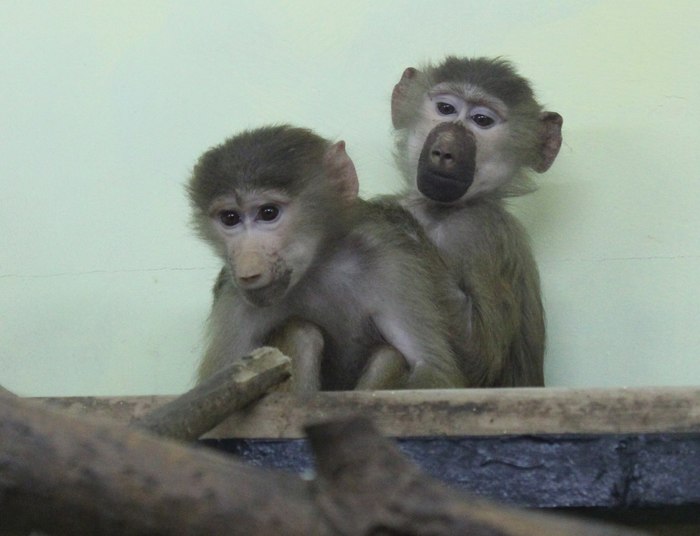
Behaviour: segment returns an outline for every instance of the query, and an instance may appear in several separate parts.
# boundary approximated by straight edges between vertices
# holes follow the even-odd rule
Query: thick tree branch
[[[177,442],[157,438],[146,432],[110,423],[72,417],[40,405],[15,398],[0,398],[0,506],[2,530],[42,530],[55,536],[83,534],[102,535],[244,535],[269,534],[273,529],[280,533],[294,535],[329,534],[310,496],[307,483],[291,475],[247,467],[213,451],[188,447]]]

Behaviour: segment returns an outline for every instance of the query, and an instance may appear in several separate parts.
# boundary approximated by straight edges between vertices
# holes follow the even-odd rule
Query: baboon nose
[[[454,165],[454,158],[451,152],[440,149],[436,149],[434,148],[431,152],[431,161],[433,165],[441,167],[447,169],[451,169]]]

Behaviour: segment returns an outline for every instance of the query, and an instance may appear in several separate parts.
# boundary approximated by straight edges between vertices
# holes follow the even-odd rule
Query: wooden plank
[[[322,392],[301,401],[286,391],[271,393],[259,402],[237,413],[204,437],[211,438],[304,438],[303,426],[311,422],[352,414],[370,416],[384,435],[395,437],[440,436],[488,436],[530,434],[627,434],[700,432],[700,389],[695,387],[672,387],[667,388],[601,389],[505,389],[345,392]],[[72,397],[43,399],[79,414],[94,414],[112,417],[126,422],[172,400],[173,396],[147,396],[143,397]]]

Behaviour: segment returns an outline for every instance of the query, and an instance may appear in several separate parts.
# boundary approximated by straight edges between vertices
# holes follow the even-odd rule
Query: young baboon
[[[288,126],[270,126],[242,133],[207,151],[197,162],[188,186],[196,228],[225,263],[214,289],[214,300],[209,323],[209,345],[198,372],[201,380],[223,365],[266,343],[281,346],[293,358],[294,388],[302,393],[318,389],[459,387],[467,383],[455,355],[463,352],[450,337],[455,334],[453,300],[449,293],[446,266],[410,215],[398,207],[358,199],[358,178],[343,142],[333,144],[310,131]]]
[[[392,95],[392,118],[396,133],[396,163],[410,186],[400,202],[419,220],[449,266],[454,292],[461,302],[462,336],[469,345],[468,355],[476,356],[481,365],[473,368],[479,377],[469,376],[478,386],[540,386],[544,384],[543,369],[545,327],[538,272],[524,227],[504,208],[504,198],[525,193],[531,190],[525,170],[546,171],[554,161],[561,145],[562,116],[553,112],[543,111],[526,79],[518,75],[511,64],[501,59],[449,57],[440,64],[405,70]]]

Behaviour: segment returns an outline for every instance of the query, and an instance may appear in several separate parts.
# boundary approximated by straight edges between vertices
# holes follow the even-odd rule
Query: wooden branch
[[[235,411],[258,399],[271,389],[290,376],[291,367],[290,360],[275,348],[265,347],[254,351],[249,355],[228,365],[189,391],[161,407],[156,408],[146,415],[133,420],[131,424],[163,436],[183,440],[194,440],[213,428]]]
[[[318,472],[316,500],[321,510],[336,530],[345,535],[394,534],[446,536],[459,534],[486,536],[630,536],[642,533],[597,523],[583,522],[542,514],[527,513],[513,509],[496,506],[489,502],[471,497],[449,489],[441,483],[421,473],[416,466],[403,457],[393,443],[379,435],[369,422],[363,418],[339,421],[308,427],[307,432],[317,463]]]
[[[42,530],[55,536],[82,534],[105,536],[118,535],[250,535],[276,533],[288,535],[332,534],[317,510],[307,483],[292,475],[251,468],[208,449],[188,447],[178,442],[158,438],[148,433],[111,422],[69,416],[45,406],[17,398],[1,397],[0,405],[0,532]]]

